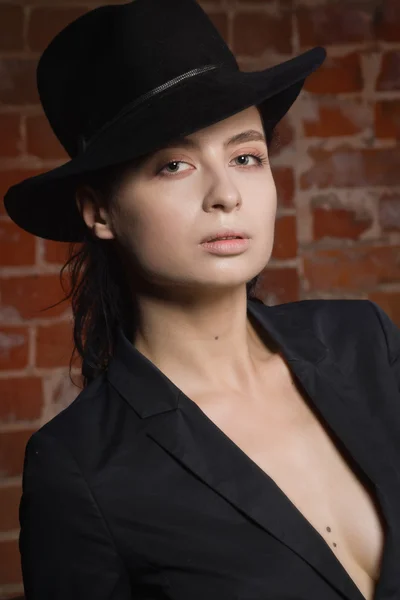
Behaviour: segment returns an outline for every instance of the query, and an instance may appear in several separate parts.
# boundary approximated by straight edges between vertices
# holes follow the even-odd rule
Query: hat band
[[[82,135],[78,139],[79,153],[84,152],[93,142],[98,137],[102,134],[117,121],[148,99],[185,80],[191,77],[196,76],[215,69],[221,65],[207,65],[205,66],[196,68],[176,77],[144,94],[131,103],[127,105],[111,120],[105,124],[91,137],[87,139]]]

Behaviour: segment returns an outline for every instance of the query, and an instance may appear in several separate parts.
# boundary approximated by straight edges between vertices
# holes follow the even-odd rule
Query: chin
[[[197,285],[199,291],[204,290],[212,290],[216,292],[231,291],[231,292],[245,287],[248,282],[258,275],[258,272],[253,275],[244,275],[240,277],[236,276],[221,276],[204,281],[198,282]]]

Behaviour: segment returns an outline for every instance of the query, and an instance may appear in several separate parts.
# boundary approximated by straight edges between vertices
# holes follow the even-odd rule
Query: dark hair
[[[124,266],[113,240],[103,240],[96,238],[88,228],[83,242],[70,244],[68,258],[60,272],[60,280],[65,296],[61,302],[70,300],[74,319],[73,332],[74,346],[70,363],[70,369],[77,352],[82,362],[82,376],[84,386],[88,385],[92,380],[105,371],[112,356],[117,330],[121,327],[130,340],[134,338],[136,309],[134,295],[128,283]],[[107,204],[116,195],[120,179],[127,165],[118,165],[95,172],[80,183],[92,187]],[[247,283],[247,297],[254,297],[258,276]],[[268,148],[276,138],[272,130],[266,133]],[[66,289],[65,280],[67,280],[69,289]],[[68,277],[63,276],[68,269]]]

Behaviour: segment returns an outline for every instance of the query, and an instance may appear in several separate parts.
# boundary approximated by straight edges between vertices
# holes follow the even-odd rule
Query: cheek
[[[270,171],[268,171],[263,178],[248,178],[246,184],[246,188],[244,192],[247,202],[248,207],[257,225],[263,228],[271,226],[275,219],[277,208],[277,193],[274,180]]]
[[[254,228],[255,238],[257,243],[254,246],[255,251],[263,260],[267,257],[269,259],[271,255],[274,244],[277,206],[277,192],[273,178],[270,176],[263,179],[262,183],[257,185],[252,194],[251,219]]]
[[[157,243],[157,240],[169,240],[173,239],[177,242],[186,235],[193,222],[193,217],[187,209],[183,210],[183,206],[179,207],[164,202],[163,205],[156,205],[148,206],[137,215],[136,222],[136,228],[143,244],[148,243],[152,244]]]
[[[158,198],[137,198],[134,206],[125,206],[120,212],[117,229],[121,242],[131,255],[144,267],[152,269],[159,263],[170,258],[177,253],[180,242],[184,244],[185,237],[191,229],[194,216],[187,210],[182,210],[177,203],[164,198],[162,204]]]

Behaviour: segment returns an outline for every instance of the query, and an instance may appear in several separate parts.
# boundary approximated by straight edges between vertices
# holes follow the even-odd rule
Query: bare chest
[[[380,563],[383,546],[383,530],[381,517],[370,494],[348,464],[321,422],[311,409],[303,393],[292,381],[290,372],[285,365],[287,379],[265,392],[269,396],[263,409],[263,402],[257,402],[257,409],[250,410],[245,398],[240,402],[221,402],[221,395],[214,404],[209,398],[205,407],[200,404],[204,413],[276,483],[283,492],[322,537],[329,546],[367,600],[372,600],[376,582],[379,577]]]

